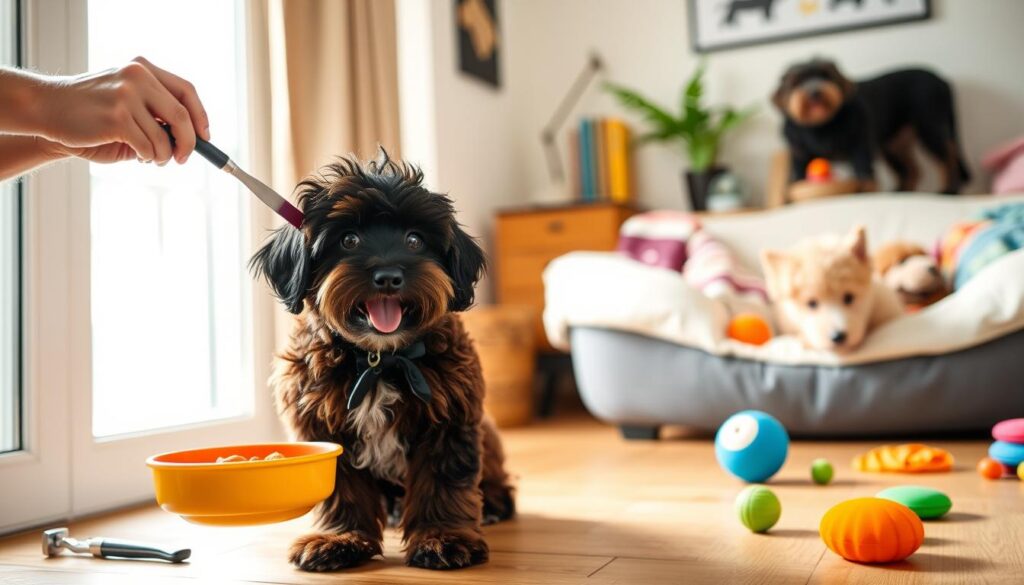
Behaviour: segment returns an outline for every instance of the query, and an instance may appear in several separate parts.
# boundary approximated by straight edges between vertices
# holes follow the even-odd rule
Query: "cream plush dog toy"
[[[887,286],[898,294],[909,310],[915,311],[936,302],[948,294],[948,289],[936,262],[921,246],[903,241],[894,241],[883,246],[874,253],[872,261],[875,273]]]

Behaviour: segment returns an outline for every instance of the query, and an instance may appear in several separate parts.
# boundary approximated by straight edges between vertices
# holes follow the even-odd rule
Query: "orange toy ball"
[[[808,165],[806,169],[806,175],[808,180],[818,182],[823,182],[831,179],[831,168],[830,163],[827,159],[821,158],[814,158]]]
[[[766,320],[757,314],[749,313],[751,314],[740,314],[733,318],[730,322],[727,329],[727,336],[732,339],[745,343],[759,346],[765,343],[771,339],[773,335],[770,327]]]
[[[989,457],[984,457],[977,463],[977,470],[980,475],[987,479],[994,480],[1002,478],[1005,472],[1005,468],[1003,464]]]
[[[820,524],[820,535],[829,549],[850,561],[865,563],[885,563],[903,560],[915,552],[923,543],[924,529],[920,518],[908,507],[889,500],[868,497],[849,500],[836,505],[826,512]]]

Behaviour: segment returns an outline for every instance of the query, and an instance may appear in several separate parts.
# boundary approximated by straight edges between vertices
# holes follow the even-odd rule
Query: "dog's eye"
[[[358,235],[354,233],[350,232],[344,235],[342,241],[342,247],[348,250],[354,249],[360,244],[360,239]]]
[[[406,237],[406,244],[409,250],[416,252],[422,249],[424,244],[422,237],[418,234],[414,232],[410,232]]]
[[[844,305],[850,305],[854,302],[855,298],[854,294],[852,293],[846,292],[848,293],[845,293],[842,300],[843,300]]]
[[[807,301],[807,306],[812,310],[817,308],[818,306],[818,301],[815,299],[811,299]]]

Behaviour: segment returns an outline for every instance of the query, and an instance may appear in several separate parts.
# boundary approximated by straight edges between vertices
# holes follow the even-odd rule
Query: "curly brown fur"
[[[457,568],[487,561],[488,549],[480,528],[486,512],[490,520],[509,518],[514,512],[513,491],[505,471],[500,440],[481,409],[484,387],[477,354],[456,313],[473,303],[473,287],[483,270],[483,253],[456,222],[450,199],[422,188],[419,170],[385,159],[364,165],[348,158],[330,166],[321,175],[301,183],[299,200],[306,216],[301,231],[282,227],[253,258],[253,265],[296,316],[288,345],[278,356],[271,382],[280,414],[296,439],[333,441],[345,445],[334,493],[315,510],[319,533],[302,537],[291,547],[290,560],[300,568],[316,572],[355,566],[381,553],[382,532],[389,514],[384,502],[401,495],[401,521],[409,565],[435,569]],[[427,354],[415,362],[431,390],[429,404],[415,398],[399,373],[385,370],[379,384],[351,411],[347,402],[358,373],[355,361],[371,352],[394,351],[422,339]],[[400,318],[385,314],[379,305],[401,308]]]

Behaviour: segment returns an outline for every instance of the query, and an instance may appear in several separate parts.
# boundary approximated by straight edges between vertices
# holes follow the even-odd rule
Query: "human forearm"
[[[46,106],[48,84],[56,82],[28,72],[0,67],[0,133],[37,136],[48,136],[44,113]]]
[[[68,153],[58,145],[45,139],[32,136],[0,135],[0,181],[21,175],[47,163],[67,157]]]
[[[139,57],[121,67],[92,73],[61,77],[46,76],[17,70],[0,68],[0,134],[35,135],[63,145],[69,154],[98,162],[114,162],[132,158],[164,164],[172,157],[182,164],[194,149],[196,136],[209,140],[209,119],[191,83]],[[160,123],[169,125],[175,139],[173,148]]]

